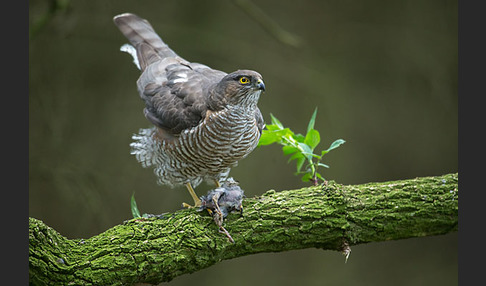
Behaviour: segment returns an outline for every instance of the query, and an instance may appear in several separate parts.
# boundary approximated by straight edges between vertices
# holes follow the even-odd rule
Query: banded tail
[[[134,14],[128,13],[124,13],[114,17],[113,21],[135,49],[136,51],[136,55],[132,52],[126,46],[122,46],[122,50],[131,54],[134,58],[135,62],[139,62],[139,67],[143,72],[146,67],[155,62],[163,59],[167,57],[179,57],[176,53],[168,47],[158,35],[148,21]]]

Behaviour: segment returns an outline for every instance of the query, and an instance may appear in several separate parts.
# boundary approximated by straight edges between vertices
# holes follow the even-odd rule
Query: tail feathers
[[[133,61],[135,65],[136,65],[139,70],[141,70],[140,64],[138,58],[136,49],[131,45],[129,44],[125,44],[120,47],[120,51],[125,52],[129,54],[133,57]]]
[[[147,20],[143,19],[136,15],[129,13],[124,13],[114,17],[114,22],[127,39],[128,39],[137,52],[137,59],[142,70],[155,61],[168,57],[177,57],[177,54],[167,46],[157,34]]]

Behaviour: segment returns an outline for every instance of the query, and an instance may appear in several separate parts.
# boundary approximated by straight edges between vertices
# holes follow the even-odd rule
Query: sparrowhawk
[[[193,189],[204,180],[212,180],[219,187],[239,160],[245,158],[257,146],[264,124],[263,117],[257,105],[260,96],[265,89],[261,74],[250,70],[238,70],[228,74],[199,63],[190,62],[182,58],[169,48],[155,32],[149,22],[133,14],[126,13],[114,17],[114,22],[131,43],[122,46],[121,50],[130,53],[141,72],[137,82],[138,92],[145,103],[144,116],[155,126],[145,129],[140,129],[139,133],[133,136],[134,141],[130,144],[131,152],[144,167],[153,167],[159,184],[173,186],[184,184],[190,192],[196,206],[200,206],[201,202]]]

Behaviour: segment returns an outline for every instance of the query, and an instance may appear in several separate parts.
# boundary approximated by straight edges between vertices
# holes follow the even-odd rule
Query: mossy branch
[[[270,190],[261,196],[244,199],[244,215],[232,214],[227,217],[224,225],[236,242],[231,244],[225,235],[221,234],[208,213],[187,209],[168,214],[161,219],[133,219],[88,239],[67,239],[41,221],[34,218],[29,218],[29,271],[31,285],[131,285],[137,283],[147,283],[156,284],[186,273],[191,273],[208,267],[222,260],[263,252],[275,252],[315,247],[322,249],[349,252],[349,246],[371,242],[444,234],[458,229],[458,173],[434,177],[426,177],[404,180],[356,185],[343,185],[331,182],[326,185],[278,192]]]

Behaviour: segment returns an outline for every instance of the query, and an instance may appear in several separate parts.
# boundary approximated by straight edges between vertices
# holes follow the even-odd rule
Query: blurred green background
[[[156,1],[30,1],[29,88],[29,216],[40,219],[68,238],[88,238],[130,218],[130,197],[134,192],[141,212],[158,213],[176,211],[182,202],[191,200],[185,188],[170,189],[158,186],[151,169],[143,169],[128,152],[132,134],[150,125],[142,114],[143,104],[138,95],[135,83],[139,74],[129,55],[118,50],[127,41],[111,21],[114,15],[129,11],[147,19],[170,47],[187,60],[202,63],[227,72],[245,68],[258,71],[263,75],[267,89],[259,105],[267,123],[273,114],[294,131],[304,133],[314,107],[319,107],[315,128],[321,132],[321,144],[316,151],[327,148],[336,138],[346,139],[346,144],[326,155],[323,162],[332,167],[322,171],[325,177],[344,184],[355,184],[444,174],[458,171],[457,52],[457,1],[438,0],[356,1],[260,1],[190,1],[178,0]],[[457,285],[457,232],[449,235],[353,246],[348,263],[339,252],[310,249],[280,253],[259,254],[226,261],[199,272],[174,279],[170,285],[247,285],[251,284],[308,285]],[[293,173],[294,168],[276,145],[258,148],[231,171],[248,197],[258,195],[270,189],[281,190],[305,186]],[[293,44],[280,40],[268,21],[278,24],[277,31],[292,34]],[[208,186],[203,184],[195,190],[202,196]],[[265,14],[249,12],[254,7]],[[65,3],[54,9],[52,3]]]

